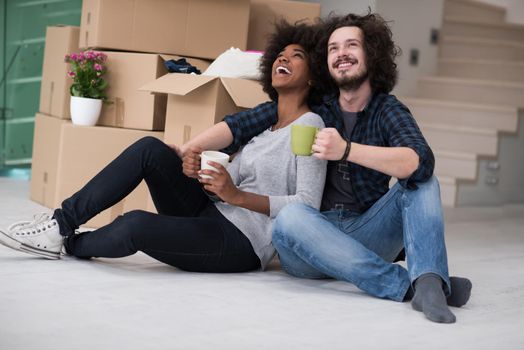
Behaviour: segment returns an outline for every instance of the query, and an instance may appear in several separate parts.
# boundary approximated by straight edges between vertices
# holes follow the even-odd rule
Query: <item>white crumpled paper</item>
[[[262,52],[252,51],[243,51],[237,48],[230,48],[215,59],[211,64],[201,75],[237,78],[256,80],[260,80],[260,73],[259,69],[260,59],[262,56]]]

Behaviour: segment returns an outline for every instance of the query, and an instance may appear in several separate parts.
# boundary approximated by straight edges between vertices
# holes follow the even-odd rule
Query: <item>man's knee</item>
[[[282,208],[274,221],[274,227],[280,230],[286,231],[291,228],[295,227],[295,226],[300,224],[301,219],[307,212],[309,207],[302,203],[291,203]]]
[[[301,226],[302,226],[304,217],[309,214],[310,211],[314,209],[302,203],[292,203],[287,205],[280,211],[275,220],[272,235],[274,244],[280,245],[295,239],[302,231]]]
[[[418,191],[422,191],[429,192],[434,191],[438,192],[440,189],[439,183],[437,177],[433,174],[427,181],[421,182],[417,182]]]
[[[433,175],[427,181],[423,182],[417,182],[417,189],[408,191],[405,193],[410,197],[419,199],[426,203],[431,203],[440,204],[440,186],[437,177]]]
[[[428,181],[421,183],[417,183],[419,189],[412,191],[408,191],[404,202],[407,208],[412,208],[405,213],[410,213],[420,219],[429,220],[442,225],[442,207],[439,182],[436,176],[432,176]]]

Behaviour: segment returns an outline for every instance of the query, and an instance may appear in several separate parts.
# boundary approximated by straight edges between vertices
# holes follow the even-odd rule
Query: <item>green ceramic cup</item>
[[[291,126],[291,145],[292,151],[295,155],[304,156],[309,156],[313,153],[312,148],[318,128],[311,126],[295,124]]]

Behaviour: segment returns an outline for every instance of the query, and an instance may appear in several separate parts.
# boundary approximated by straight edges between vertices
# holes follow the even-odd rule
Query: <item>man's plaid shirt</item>
[[[364,110],[358,113],[357,122],[349,139],[353,142],[368,145],[386,147],[408,147],[414,150],[419,156],[419,167],[409,178],[399,180],[402,186],[412,189],[416,189],[416,182],[424,182],[432,176],[434,168],[434,156],[410,112],[407,107],[397,100],[395,96],[386,94],[375,94]],[[223,151],[230,153],[234,152],[251,139],[277,122],[277,106],[275,102],[266,102],[252,109],[226,116],[224,120],[228,125],[234,137],[233,143]],[[348,162],[353,190],[359,205],[359,211],[364,212],[388,191],[389,187],[390,176],[356,164]],[[311,109],[322,117],[327,127],[335,127],[343,136],[344,128],[337,97],[326,98],[323,104]]]

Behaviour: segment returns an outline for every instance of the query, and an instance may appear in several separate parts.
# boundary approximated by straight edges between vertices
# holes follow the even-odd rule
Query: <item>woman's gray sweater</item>
[[[271,243],[271,236],[272,222],[282,208],[289,203],[300,202],[318,209],[320,205],[325,181],[327,162],[310,156],[295,156],[291,150],[291,125],[296,124],[310,125],[320,128],[325,127],[321,117],[309,111],[297,119],[291,124],[281,129],[273,131],[267,130],[250,140],[237,155],[229,165],[227,169],[235,185],[243,191],[269,196],[270,206],[270,216],[259,213],[224,203],[216,203],[218,210],[247,236],[260,260],[263,270],[276,253]]]

